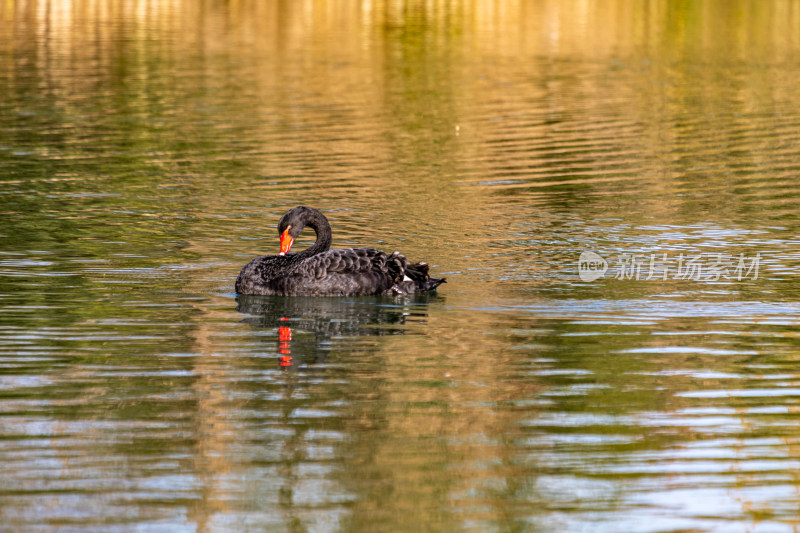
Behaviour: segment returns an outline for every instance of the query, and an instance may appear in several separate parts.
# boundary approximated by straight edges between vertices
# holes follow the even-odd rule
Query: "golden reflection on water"
[[[665,60],[696,59],[699,52],[721,53],[732,60],[766,60],[778,62],[793,58],[800,42],[796,31],[800,16],[792,2],[680,2],[619,0],[602,2],[518,1],[342,1],[259,2],[255,1],[195,3],[177,0],[114,2],[95,0],[7,0],[0,8],[5,28],[19,39],[34,35],[42,53],[53,53],[52,42],[67,44],[75,54],[90,52],[82,44],[112,41],[114,33],[132,38],[127,45],[142,45],[134,37],[180,33],[182,43],[203,53],[229,52],[232,45],[254,54],[308,52],[311,57],[360,56],[376,57],[373,52],[392,46],[393,31],[426,33],[429,44],[440,47],[429,50],[430,54],[459,52],[441,46],[457,42],[469,45],[469,51],[521,59],[528,56],[605,57],[635,53]],[[338,38],[336,47],[324,46],[332,34]],[[132,27],[141,34],[125,33]]]
[[[31,71],[31,79],[11,79],[11,89],[21,92],[44,86],[55,104],[66,110],[59,129],[75,142],[108,111],[132,112],[164,122],[127,125],[128,140],[152,149],[151,165],[177,165],[174,154],[184,139],[199,140],[186,157],[229,158],[232,153],[252,166],[252,173],[293,177],[291,183],[251,183],[247,190],[261,196],[288,195],[329,209],[344,199],[393,206],[398,214],[415,211],[450,220],[458,227],[481,227],[496,206],[497,193],[529,203],[562,186],[585,187],[590,197],[632,192],[648,212],[674,217],[686,206],[686,190],[711,197],[701,209],[741,210],[742,198],[758,203],[760,180],[750,175],[742,184],[750,193],[741,198],[728,192],[732,174],[781,165],[794,172],[791,147],[796,123],[780,114],[796,108],[797,71],[781,68],[797,59],[800,15],[790,2],[403,2],[247,2],[198,4],[194,2],[30,2],[6,2],[0,11],[3,28],[2,53],[26,66],[10,71],[12,77]],[[207,137],[216,128],[224,135],[241,128],[239,144],[220,148]],[[100,94],[96,115],[69,115],[82,98],[96,98]],[[735,151],[737,167],[723,160],[724,151]],[[122,85],[125,96],[102,98]],[[317,180],[325,180],[324,194],[318,194]]]

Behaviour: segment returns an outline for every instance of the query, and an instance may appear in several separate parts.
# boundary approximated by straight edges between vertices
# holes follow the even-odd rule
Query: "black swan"
[[[411,264],[398,251],[389,254],[370,248],[330,250],[331,240],[331,227],[326,217],[318,210],[300,205],[289,211],[279,220],[280,254],[257,257],[243,267],[236,281],[235,288],[237,294],[318,296],[376,295],[381,294],[405,294],[433,290],[446,280],[429,277],[427,263],[422,262]],[[316,242],[310,248],[297,253],[287,254],[294,241],[306,226],[313,229],[317,236]]]

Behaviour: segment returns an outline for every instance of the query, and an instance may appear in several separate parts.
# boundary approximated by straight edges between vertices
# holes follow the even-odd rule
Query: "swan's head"
[[[325,218],[320,212],[314,209],[303,206],[298,206],[287,212],[280,220],[278,226],[278,231],[280,238],[280,251],[279,255],[283,256],[289,251],[293,243],[308,223],[311,226],[315,226],[314,221],[318,217]]]

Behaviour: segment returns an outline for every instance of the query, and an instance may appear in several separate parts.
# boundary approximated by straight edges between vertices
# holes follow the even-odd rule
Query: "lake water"
[[[791,532],[800,528],[800,196],[800,10],[795,2],[730,1],[346,1],[252,2],[11,0],[0,4],[0,528],[10,532],[344,531]],[[356,298],[236,298],[232,283],[250,258],[277,250],[276,222],[288,208],[303,204],[323,210],[332,222],[335,247],[371,246],[426,261],[448,281],[434,296]]]

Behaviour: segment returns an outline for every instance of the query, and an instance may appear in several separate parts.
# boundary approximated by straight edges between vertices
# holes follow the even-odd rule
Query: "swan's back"
[[[402,281],[406,262],[404,257],[396,253],[391,255],[369,248],[353,249],[329,250],[306,259],[281,281],[282,291],[286,294],[317,296],[356,295],[381,294],[390,290],[394,284]]]

